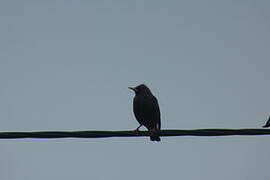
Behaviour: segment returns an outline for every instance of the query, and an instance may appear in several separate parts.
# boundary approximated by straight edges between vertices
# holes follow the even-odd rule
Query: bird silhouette
[[[140,125],[139,126],[136,130],[137,132],[141,126],[145,126],[148,130],[150,133],[150,140],[153,141],[160,141],[160,137],[157,133],[161,128],[160,111],[157,98],[155,97],[147,86],[143,84],[142,84],[135,87],[129,87],[129,89],[131,89],[135,92],[135,96],[133,100],[133,108],[134,114],[136,118]]]

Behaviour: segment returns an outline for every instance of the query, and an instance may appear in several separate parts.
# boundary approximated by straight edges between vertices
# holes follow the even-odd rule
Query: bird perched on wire
[[[160,141],[160,138],[157,133],[161,128],[160,111],[157,99],[155,97],[147,86],[143,84],[142,84],[135,87],[128,87],[135,92],[135,96],[133,100],[133,108],[134,114],[136,118],[140,125],[139,126],[136,130],[137,132],[141,126],[145,126],[151,134],[150,135],[150,140],[153,141]]]
[[[269,118],[265,125],[261,127],[267,128],[265,127],[270,127],[270,116]]]

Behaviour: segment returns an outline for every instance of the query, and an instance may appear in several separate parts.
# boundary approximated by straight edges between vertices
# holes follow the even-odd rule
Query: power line
[[[133,131],[37,131],[33,132],[0,132],[0,139],[7,139],[30,138],[98,138],[119,137],[135,137],[148,136],[151,134],[147,131],[141,131],[137,132]],[[221,136],[244,135],[270,135],[270,129],[196,129],[192,130],[162,130],[157,133],[161,136]]]

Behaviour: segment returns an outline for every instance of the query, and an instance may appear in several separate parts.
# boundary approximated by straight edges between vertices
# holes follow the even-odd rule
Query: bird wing
[[[157,99],[153,96],[135,96],[134,101],[133,108],[135,116],[138,121],[141,125],[143,125],[149,129],[155,128],[159,130],[161,126],[160,117],[160,111]]]
[[[154,118],[156,125],[157,130],[160,130],[161,128],[160,112],[158,101],[156,97],[154,95],[153,98],[153,106],[154,116],[155,116]]]

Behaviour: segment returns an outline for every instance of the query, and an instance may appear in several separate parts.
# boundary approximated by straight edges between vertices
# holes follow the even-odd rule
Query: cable
[[[119,137],[133,137],[148,136],[151,134],[147,131],[141,131],[137,132],[133,131],[38,131],[34,132],[0,132],[0,139],[7,139],[30,138],[98,138]],[[220,136],[243,135],[270,135],[270,129],[196,129],[192,130],[162,130],[157,133],[161,136]]]

